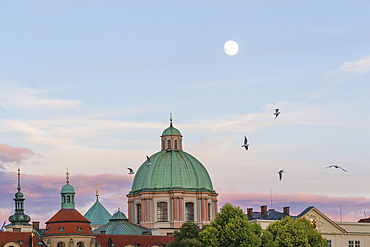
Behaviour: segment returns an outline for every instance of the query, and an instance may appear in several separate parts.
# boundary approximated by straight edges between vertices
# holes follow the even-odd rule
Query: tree
[[[285,217],[284,219],[276,221],[272,223],[266,228],[266,232],[270,232],[272,235],[275,243],[277,247],[320,247],[327,246],[327,242],[315,229],[311,222],[305,218],[301,217],[294,220],[290,217]]]
[[[192,222],[186,222],[180,227],[180,231],[176,231],[174,232],[174,236],[175,240],[168,244],[167,247],[201,247],[202,243],[198,240],[199,232],[198,228],[196,224]]]
[[[235,207],[230,204],[226,204],[221,208],[221,212],[216,215],[216,219],[212,221],[210,225],[204,228],[199,234],[199,238],[205,247],[222,247],[226,246],[237,247],[257,247],[261,246],[262,241],[261,237],[262,229],[260,225],[256,223],[252,223],[248,222],[248,218],[240,207]]]

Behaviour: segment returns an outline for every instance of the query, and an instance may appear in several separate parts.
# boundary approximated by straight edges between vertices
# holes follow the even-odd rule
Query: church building
[[[141,165],[136,174],[132,186],[131,191],[127,194],[128,202],[128,213],[129,221],[143,227],[151,229],[152,235],[164,235],[171,233],[180,228],[183,223],[188,221],[195,222],[200,229],[214,220],[217,213],[217,198],[218,194],[214,191],[211,179],[205,167],[193,156],[183,150],[182,136],[179,130],[174,127],[171,118],[169,127],[162,132],[160,144],[161,150],[152,155]]]

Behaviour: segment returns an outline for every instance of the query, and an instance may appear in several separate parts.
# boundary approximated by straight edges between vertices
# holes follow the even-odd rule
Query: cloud
[[[356,60],[352,62],[345,62],[337,69],[327,72],[326,77],[329,81],[329,83],[336,83],[339,81],[341,81],[346,78],[352,76],[359,74],[363,74],[369,71],[370,71],[370,56],[366,56],[359,60]]]
[[[43,109],[66,108],[71,108],[80,106],[82,103],[81,101],[75,100],[55,99],[43,97],[41,96],[46,92],[42,90],[24,88],[12,88],[6,87],[8,88],[0,88],[0,105],[7,109],[11,108],[30,109]]]
[[[342,210],[342,221],[357,222],[359,219],[364,218],[364,210],[370,213],[370,198],[350,196],[347,197],[343,196],[336,196],[318,195],[303,193],[293,193],[291,194],[272,194],[272,205],[274,209],[280,212],[283,212],[283,207],[288,206],[290,207],[290,211],[293,216],[300,214],[303,210],[310,206],[315,206],[315,207],[334,221],[341,221],[340,212],[340,206]],[[271,195],[262,193],[239,192],[221,191],[219,197],[219,201],[220,205],[230,202],[241,207],[245,212],[248,208],[252,208],[256,211],[260,211],[260,206],[266,205],[271,209]]]
[[[0,144],[0,164],[10,162],[19,162],[27,159],[36,154],[31,150],[27,148],[15,147],[13,147],[7,144]]]

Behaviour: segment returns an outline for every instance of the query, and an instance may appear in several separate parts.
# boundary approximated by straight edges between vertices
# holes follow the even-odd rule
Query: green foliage
[[[243,210],[238,207],[235,207],[230,204],[226,204],[221,208],[221,212],[217,214],[216,219],[212,221],[210,226],[207,227],[200,232],[199,237],[201,241],[205,247],[222,247],[226,246],[237,247],[257,247],[261,246],[261,237],[262,230],[261,226],[255,223],[252,224],[248,222],[248,219]]]
[[[192,222],[186,222],[180,227],[180,231],[175,231],[174,234],[174,238],[176,239],[169,244],[168,243],[167,247],[202,247],[202,243],[198,240],[199,231],[198,228],[196,224]]]
[[[272,234],[276,247],[320,247],[327,246],[327,242],[314,228],[310,221],[305,218],[299,218],[294,220],[289,217],[284,218],[284,219],[276,221],[272,223],[267,227],[266,232],[270,232]]]

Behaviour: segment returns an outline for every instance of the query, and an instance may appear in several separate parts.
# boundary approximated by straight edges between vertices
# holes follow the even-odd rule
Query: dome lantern
[[[161,150],[171,151],[172,150],[183,150],[182,147],[182,136],[179,130],[173,127],[172,118],[172,114],[171,112],[170,119],[170,126],[162,132],[161,139]]]
[[[74,188],[69,183],[69,175],[68,168],[67,166],[66,180],[66,184],[62,187],[61,192],[61,208],[64,209],[75,209],[75,204],[74,200],[75,192]]]

